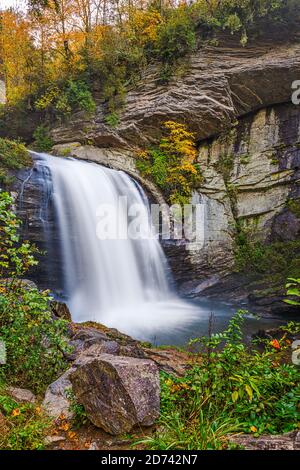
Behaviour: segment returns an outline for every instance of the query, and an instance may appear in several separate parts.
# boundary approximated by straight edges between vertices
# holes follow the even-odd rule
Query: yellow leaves
[[[136,156],[141,159],[143,159],[147,160],[149,157],[149,156],[148,152],[143,150],[144,151],[141,151],[137,152]]]
[[[250,401],[252,401],[253,397],[253,391],[250,385],[246,384],[245,387],[245,389],[249,397]]]
[[[184,383],[174,383],[170,378],[166,380],[165,383],[170,389],[170,392],[173,393],[180,392],[178,391],[184,390],[188,390],[190,389],[189,385],[183,382]]]
[[[69,439],[74,440],[78,439],[77,438],[77,434],[75,432],[71,431],[69,431],[68,434]]]
[[[38,110],[43,110],[50,106],[49,105],[53,103],[54,100],[58,97],[61,92],[57,87],[53,87],[53,88],[46,92],[40,99],[36,100],[35,105]]]
[[[234,403],[238,400],[239,396],[239,395],[238,391],[234,391],[232,394],[232,400]]]
[[[188,131],[187,130],[185,125],[174,121],[164,121],[164,126],[168,131],[168,136],[161,140],[160,148],[164,151],[168,151],[166,152],[176,154],[181,158],[182,162],[187,163],[193,163],[196,157],[196,149],[194,141],[194,134]]]
[[[257,429],[254,425],[250,427],[250,431],[254,433],[258,432],[257,431]]]
[[[70,427],[69,423],[65,422],[63,422],[59,427],[59,429],[66,432],[69,431]]]
[[[173,381],[171,379],[167,379],[165,382],[165,384],[169,387],[171,387],[173,385]]]
[[[158,35],[158,26],[162,23],[162,18],[159,12],[155,11],[151,11],[135,10],[131,15],[130,27],[134,34],[135,39],[142,45],[144,45],[148,42],[156,42]]]
[[[144,176],[151,176],[157,185],[166,191],[170,203],[182,205],[189,203],[193,189],[195,189],[201,180],[199,169],[195,162],[196,154],[196,148],[194,140],[194,134],[188,131],[185,125],[174,121],[166,121],[163,125],[167,132],[165,136],[160,140],[159,149],[144,151],[140,151],[137,155],[137,167]]]
[[[13,410],[11,415],[14,417],[19,416],[21,414],[21,410],[18,408],[17,408]]]

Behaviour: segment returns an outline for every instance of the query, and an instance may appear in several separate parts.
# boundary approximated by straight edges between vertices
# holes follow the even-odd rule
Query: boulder
[[[29,390],[10,386],[6,390],[9,395],[15,400],[20,403],[34,403],[36,402],[36,398],[34,394]]]
[[[79,367],[69,376],[73,386],[73,390],[77,399],[84,407],[89,418],[93,424],[111,434],[116,435],[131,431],[135,425],[151,426],[159,416],[159,375],[157,366],[151,360],[103,354],[98,357],[91,359]]]
[[[54,382],[48,386],[42,405],[43,408],[47,414],[55,419],[62,415],[67,419],[72,419],[73,413],[70,409],[70,401],[68,397],[68,392],[72,389],[72,385],[70,381],[70,375],[76,368],[70,368],[60,377]]]
[[[293,431],[282,435],[263,435],[258,437],[254,437],[251,435],[245,435],[235,436],[230,440],[235,443],[243,446],[247,450],[300,450],[300,431]]]

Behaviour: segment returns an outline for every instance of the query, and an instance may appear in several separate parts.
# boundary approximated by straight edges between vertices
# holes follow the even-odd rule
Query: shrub
[[[195,163],[196,153],[196,149],[194,141],[194,135],[187,130],[185,125],[172,121],[168,121],[163,124],[167,134],[162,138],[158,147],[145,152],[140,153],[136,163],[139,171],[145,176],[152,178],[155,184],[163,190],[171,204],[189,204],[192,192],[200,183],[201,177],[198,165]]]
[[[2,380],[28,387],[39,392],[60,375],[67,365],[63,354],[68,351],[65,335],[66,331],[66,322],[62,320],[53,320],[49,305],[50,299],[47,292],[40,292],[35,288],[30,287],[20,279],[28,270],[32,266],[37,264],[34,255],[36,249],[27,242],[21,243],[17,233],[20,223],[10,209],[12,198],[6,193],[0,193],[0,279],[2,278],[0,285],[0,338],[5,342],[7,353],[7,363],[1,367],[0,371]]]
[[[26,148],[22,143],[13,141],[6,139],[0,138],[0,182],[6,184],[10,183],[9,170],[17,170],[27,166],[30,166],[32,162],[29,153]]]
[[[33,134],[34,139],[34,147],[37,151],[46,152],[50,151],[54,143],[49,134],[49,128],[43,125],[39,125],[35,130]]]
[[[275,242],[267,244],[256,240],[252,233],[238,227],[238,233],[236,239],[236,248],[235,252],[236,268],[239,271],[244,271],[265,274],[272,274],[281,273],[283,277],[283,281],[290,276],[297,277],[299,271],[300,249],[300,240],[284,242]]]
[[[263,433],[282,433],[297,429],[300,413],[298,405],[300,396],[299,371],[296,366],[278,362],[289,346],[285,340],[285,335],[279,340],[265,345],[264,351],[260,353],[253,345],[248,349],[242,341],[242,327],[246,311],[238,311],[231,320],[227,329],[222,333],[198,340],[202,350],[201,358],[180,378],[165,373],[161,374],[161,415],[158,429],[155,435],[142,441],[151,449],[222,449],[231,447],[228,437],[229,433],[245,432],[257,436]]]
[[[39,111],[44,111],[46,118],[51,119],[56,117],[67,118],[73,112],[82,110],[89,114],[94,113],[96,106],[88,86],[84,81],[68,80],[64,83],[50,86],[35,102],[35,108]]]
[[[114,112],[109,114],[105,117],[105,120],[106,124],[112,127],[116,127],[119,123],[119,115],[118,117],[117,113]]]
[[[189,13],[189,9],[184,6],[180,6],[177,10],[170,10],[168,15],[166,21],[161,24],[158,30],[157,47],[157,53],[159,58],[164,62],[172,63],[178,59],[193,51],[196,45],[195,26]]]

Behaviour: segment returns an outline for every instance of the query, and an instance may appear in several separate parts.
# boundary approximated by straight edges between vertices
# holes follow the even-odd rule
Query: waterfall
[[[194,320],[196,315],[195,307],[177,297],[169,285],[167,274],[167,262],[159,241],[153,237],[130,238],[122,235],[126,233],[128,222],[133,218],[128,209],[134,207],[139,208],[138,219],[145,234],[151,234],[148,199],[139,184],[123,172],[105,168],[99,165],[74,159],[56,157],[45,154],[34,154],[35,168],[43,187],[42,192],[47,195],[41,198],[41,214],[47,214],[46,200],[54,207],[61,245],[64,280],[63,288],[74,322],[95,321],[142,339],[150,339],[163,330],[182,328]],[[103,215],[99,214],[99,208],[118,208],[117,217],[109,217],[110,230],[118,236],[107,239],[99,236],[97,229],[99,220],[103,221]],[[52,243],[47,234],[47,218],[42,217],[47,247],[47,252],[54,256]],[[127,206],[119,203],[126,198]]]

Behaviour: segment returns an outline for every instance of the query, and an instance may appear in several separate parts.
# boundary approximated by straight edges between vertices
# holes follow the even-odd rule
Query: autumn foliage
[[[196,148],[194,138],[194,134],[188,131],[185,125],[174,121],[166,121],[163,125],[165,135],[161,140],[158,147],[147,151],[141,152],[138,156],[137,165],[142,174],[152,178],[155,183],[165,192],[171,204],[184,204],[189,203],[193,190],[200,184],[201,178],[199,167],[195,162],[196,158]]]

